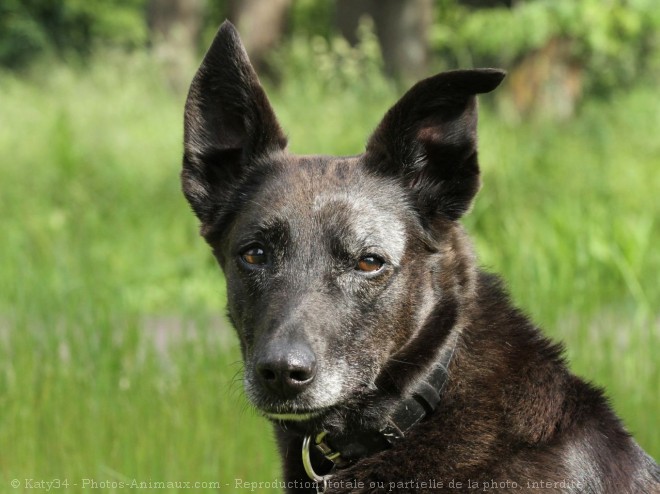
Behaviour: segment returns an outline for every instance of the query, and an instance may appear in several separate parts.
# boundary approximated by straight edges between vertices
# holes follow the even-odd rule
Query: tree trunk
[[[258,73],[268,72],[267,61],[267,55],[280,41],[285,30],[288,10],[291,4],[291,0],[231,0],[229,6],[229,17],[236,26],[253,65]]]
[[[368,15],[373,18],[373,0],[336,0],[335,23],[339,32],[351,45],[355,46],[358,42],[357,31],[361,16]]]
[[[381,47],[386,70],[395,77],[409,79],[418,79],[428,75],[429,49],[429,32],[433,18],[433,0],[338,0],[336,21],[341,34],[354,45],[357,40],[355,33],[361,15],[368,14],[373,18]]]
[[[185,91],[190,81],[191,74],[197,59],[197,49],[201,32],[204,4],[203,0],[149,0],[147,7],[147,23],[150,29],[152,48],[155,55],[164,64],[167,78],[175,90],[179,92]]]

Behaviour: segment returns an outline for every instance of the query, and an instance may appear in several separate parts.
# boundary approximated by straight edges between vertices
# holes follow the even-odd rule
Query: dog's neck
[[[344,468],[363,458],[367,457],[389,448],[395,443],[404,439],[407,433],[417,424],[435,412],[441,401],[443,392],[449,376],[449,368],[458,340],[459,332],[450,334],[447,342],[433,368],[412,387],[409,393],[394,404],[389,418],[383,427],[377,430],[371,429],[352,431],[348,434],[330,435],[324,431],[313,437],[308,435],[303,442],[303,463],[307,474],[311,480],[322,483],[330,478],[335,468]],[[316,448],[326,460],[317,470],[311,460],[310,447]],[[318,471],[327,473],[329,469],[329,473],[319,474]]]

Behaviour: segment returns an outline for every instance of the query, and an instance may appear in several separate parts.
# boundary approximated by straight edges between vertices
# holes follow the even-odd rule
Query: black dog
[[[224,22],[192,83],[185,110],[185,150],[182,175],[183,189],[227,278],[229,316],[237,331],[244,359],[246,392],[253,405],[274,423],[289,491],[314,492],[317,486],[332,492],[475,491],[621,493],[660,492],[659,468],[628,434],[600,391],[571,374],[561,357],[561,347],[548,341],[509,301],[497,278],[477,270],[473,249],[459,221],[479,188],[476,94],[495,90],[505,75],[492,69],[445,72],[417,83],[390,109],[369,140],[364,154],[351,157],[295,156],[286,152],[287,141],[233,26]]]

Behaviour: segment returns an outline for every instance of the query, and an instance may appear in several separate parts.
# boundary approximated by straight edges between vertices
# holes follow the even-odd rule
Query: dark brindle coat
[[[437,486],[464,492],[498,485],[499,490],[613,493],[660,492],[658,466],[630,437],[600,391],[570,373],[561,356],[561,347],[548,341],[530,321],[511,304],[498,279],[478,270],[471,245],[458,221],[468,209],[479,187],[476,129],[476,94],[494,90],[504,73],[492,69],[446,72],[419,82],[388,112],[369,140],[364,154],[353,157],[295,156],[286,151],[286,140],[232,25],[223,24],[192,83],[185,110],[185,149],[182,177],[184,191],[225,274],[227,283],[229,316],[239,335],[245,366],[245,386],[250,401],[274,422],[287,481],[308,481],[300,459],[303,436],[328,431],[328,437],[348,437],[382,429],[394,409],[426,378],[438,361],[449,362],[448,375],[438,407],[390,448],[378,451],[334,471],[328,491],[425,491]],[[324,461],[314,449],[312,461],[320,471]]]

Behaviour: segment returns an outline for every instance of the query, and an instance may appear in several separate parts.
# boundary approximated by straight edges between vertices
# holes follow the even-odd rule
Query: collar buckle
[[[341,452],[333,450],[324,439],[327,435],[327,431],[323,431],[317,435],[314,440],[316,448],[322,453],[325,458],[335,464],[339,464],[343,462],[341,456]]]
[[[327,486],[327,481],[332,477],[332,469],[327,475],[319,475],[314,469],[312,465],[310,453],[310,445],[312,440],[311,436],[308,435],[304,437],[302,445],[302,461],[305,471],[310,479],[317,483],[316,487],[317,493],[324,493]],[[340,453],[331,451],[327,454],[319,447],[319,443],[323,444],[326,449],[331,450],[326,444],[321,441],[327,432],[322,432],[316,436],[315,445],[320,449],[324,456],[334,463],[335,461],[330,458],[331,455],[339,459]]]

